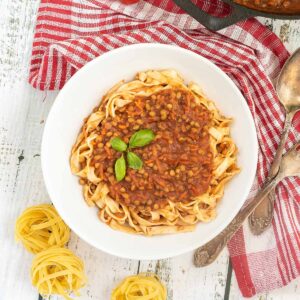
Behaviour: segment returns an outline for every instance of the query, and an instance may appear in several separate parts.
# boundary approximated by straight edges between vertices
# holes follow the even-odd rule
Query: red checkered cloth
[[[75,0],[71,1],[53,0],[42,0],[39,8],[33,46],[29,81],[33,86],[42,90],[61,89],[65,83],[75,72],[89,61],[105,52],[128,44],[152,42],[156,43],[173,44],[189,49],[209,59],[229,75],[244,94],[254,118],[260,147],[257,176],[251,194],[254,195],[265,179],[279,142],[281,132],[283,127],[284,115],[271,82],[277,75],[283,64],[288,57],[288,53],[280,41],[271,31],[254,19],[247,20],[216,33],[208,31],[196,21],[182,11],[170,0],[155,0],[141,1],[137,4],[126,6],[118,1],[92,0]],[[290,178],[280,183],[276,190],[275,215],[272,226],[266,233],[257,237],[251,235],[247,223],[235,235],[228,246],[235,274],[242,294],[247,297],[286,285],[300,274],[300,179]],[[229,9],[217,0],[200,0],[196,3],[205,10],[215,15],[225,15]],[[300,139],[300,114],[294,118],[294,127],[289,136],[287,149]]]

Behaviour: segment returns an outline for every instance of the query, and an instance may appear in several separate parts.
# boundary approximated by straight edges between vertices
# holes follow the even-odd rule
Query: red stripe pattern
[[[284,115],[274,90],[272,83],[289,54],[280,41],[271,31],[254,19],[250,19],[229,27],[216,33],[209,31],[181,10],[170,0],[159,1],[155,0],[141,1],[133,5],[126,5],[114,0],[42,0],[39,8],[33,44],[29,81],[34,87],[43,90],[54,90],[61,89],[67,80],[80,68],[94,58],[108,51],[125,45],[139,43],[155,43],[174,44],[193,51],[209,59],[229,75],[244,94],[255,121],[260,146],[257,176],[249,198],[253,197],[266,178],[271,163],[278,145],[283,125]],[[233,238],[228,245],[234,269],[241,292],[246,298],[285,285],[300,274],[300,178],[289,178],[280,183],[276,190],[275,215],[272,228],[265,234],[260,237],[252,237],[246,224]],[[193,0],[196,4],[204,10],[214,15],[223,16],[230,10],[218,0]],[[294,119],[294,127],[289,136],[286,148],[290,148],[300,137],[300,113]]]

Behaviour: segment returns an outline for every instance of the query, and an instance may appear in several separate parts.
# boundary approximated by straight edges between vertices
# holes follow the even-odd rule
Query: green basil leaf
[[[115,172],[115,176],[118,182],[120,181],[125,177],[126,173],[126,163],[123,153],[122,156],[116,160],[114,168]]]
[[[127,155],[127,159],[128,165],[130,168],[138,170],[142,168],[143,164],[143,162],[139,156],[132,152],[128,152]]]
[[[117,151],[121,152],[126,151],[127,147],[127,145],[122,139],[118,137],[115,137],[110,140],[110,143],[113,149],[115,149]]]
[[[142,147],[150,143],[155,137],[155,136],[154,132],[150,129],[143,129],[134,133],[131,137],[129,142],[129,146],[133,148],[136,147]]]

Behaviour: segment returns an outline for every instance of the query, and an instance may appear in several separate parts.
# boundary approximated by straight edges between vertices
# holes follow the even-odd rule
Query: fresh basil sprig
[[[130,168],[137,170],[141,169],[143,166],[143,162],[139,156],[129,150],[132,148],[142,147],[148,145],[155,137],[154,132],[150,129],[143,129],[134,133],[131,137],[128,145],[119,137],[115,137],[110,140],[110,143],[113,149],[120,152],[126,152],[127,163]],[[121,181],[125,177],[126,173],[126,161],[123,153],[122,156],[116,160],[114,168],[115,174],[117,181]]]
[[[127,152],[127,159],[128,165],[130,168],[138,170],[142,168],[143,164],[143,162],[139,156],[132,152]]]
[[[152,130],[150,129],[144,129],[138,131],[132,135],[129,141],[129,145],[131,148],[142,147],[148,144],[153,140],[155,136]]]
[[[125,177],[126,173],[126,163],[123,153],[122,156],[116,160],[114,168],[115,172],[115,175],[118,182],[122,180]]]
[[[113,149],[115,149],[117,151],[122,152],[127,150],[127,145],[122,139],[118,137],[115,137],[110,140],[110,143]]]

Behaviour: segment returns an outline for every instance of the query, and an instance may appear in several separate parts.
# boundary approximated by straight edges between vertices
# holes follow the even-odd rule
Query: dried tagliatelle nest
[[[34,254],[38,253],[53,246],[57,246],[64,247],[69,240],[70,236],[70,229],[64,222],[58,214],[56,210],[53,205],[49,204],[42,204],[27,208],[21,215],[17,220],[15,228],[15,235],[16,239],[21,241],[26,249],[30,252]]]
[[[69,249],[57,247],[52,247],[37,254],[33,261],[31,271],[32,284],[36,287],[41,295],[46,296],[53,294],[61,295],[66,299],[70,300],[69,293],[74,293],[75,295],[79,295],[79,289],[85,285],[87,280],[84,271],[84,265],[81,259],[75,255]]]
[[[111,296],[111,300],[137,300],[135,299],[144,300],[167,300],[167,293],[166,288],[161,282],[159,278],[156,274],[150,273],[142,273],[137,275],[128,277],[123,280],[113,291]]]
[[[54,206],[47,204],[42,204],[27,208],[20,216],[17,220],[15,228],[15,235],[16,239],[21,241],[25,248],[32,253],[37,254],[32,263],[31,275],[32,283],[38,290],[41,295],[47,297],[53,294],[61,295],[67,300],[71,299],[68,294],[73,293],[79,296],[79,289],[83,287],[86,283],[86,276],[84,270],[84,265],[81,259],[74,254],[71,250],[64,248],[70,237],[70,228],[64,222],[58,214]]]

